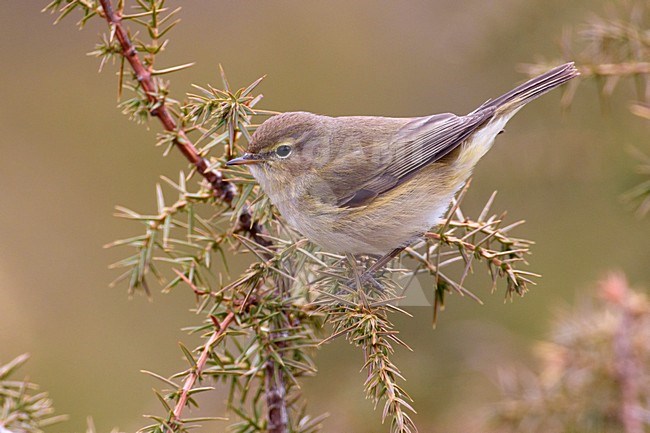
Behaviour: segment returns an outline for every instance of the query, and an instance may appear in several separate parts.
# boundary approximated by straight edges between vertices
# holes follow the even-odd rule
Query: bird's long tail
[[[458,164],[469,171],[491,147],[497,134],[501,131],[512,116],[527,103],[579,75],[578,71],[572,62],[557,67],[524,83],[494,100],[489,100],[472,113],[478,116],[483,115],[486,120],[476,128],[470,140],[466,141],[457,160]]]
[[[515,112],[525,104],[547,92],[561,85],[579,75],[578,71],[575,67],[573,61],[557,67],[528,81],[499,97],[493,100],[489,100],[478,109],[493,107],[497,113],[506,113]]]

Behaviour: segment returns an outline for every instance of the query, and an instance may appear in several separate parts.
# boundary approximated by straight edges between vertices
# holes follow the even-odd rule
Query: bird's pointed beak
[[[227,163],[228,166],[240,165],[244,165],[255,164],[264,160],[260,155],[256,154],[249,153],[245,153],[243,156],[229,160]]]

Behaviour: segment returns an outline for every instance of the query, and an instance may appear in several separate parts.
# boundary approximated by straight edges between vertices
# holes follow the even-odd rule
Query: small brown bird
[[[340,253],[386,255],[408,245],[432,227],[439,224],[455,194],[468,178],[477,162],[489,149],[510,118],[527,103],[579,75],[573,63],[568,63],[551,70],[482,105],[464,117],[448,113],[416,118],[359,117],[328,117],[305,112],[284,113],[270,118],[256,130],[245,154],[228,162],[229,165],[248,164],[251,172],[278,210],[294,228],[327,250]]]

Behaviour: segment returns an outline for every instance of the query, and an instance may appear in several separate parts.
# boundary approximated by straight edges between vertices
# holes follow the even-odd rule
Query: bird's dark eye
[[[275,152],[277,156],[281,158],[285,158],[289,156],[290,155],[292,150],[291,146],[287,145],[281,145],[276,148]]]

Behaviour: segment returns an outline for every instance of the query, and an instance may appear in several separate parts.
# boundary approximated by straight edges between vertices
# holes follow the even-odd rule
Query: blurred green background
[[[101,249],[104,243],[136,233],[139,228],[111,217],[116,203],[145,212],[155,209],[154,186],[160,173],[173,176],[186,164],[177,152],[164,159],[153,144],[158,125],[153,121],[148,129],[128,121],[116,108],[116,82],[112,67],[97,75],[98,61],[87,56],[105,27],[96,19],[81,33],[70,18],[53,27],[53,17],[39,13],[46,2],[7,0],[0,10],[0,89],[0,362],[26,351],[33,355],[24,373],[51,393],[59,413],[70,414],[71,420],[51,431],[84,432],[86,416],[92,415],[100,432],[116,426],[132,432],[144,424],[142,413],[160,413],[150,387],[159,385],[138,370],[145,369],[168,375],[184,367],[177,341],[193,343],[179,328],[194,322],[191,297],[182,292],[129,300],[123,287],[109,289],[106,284],[116,275],[106,267],[125,252]],[[511,221],[522,218],[528,221],[516,234],[536,240],[529,267],[544,276],[527,297],[504,304],[502,292],[490,295],[488,279],[476,279],[484,305],[452,295],[435,331],[431,328],[431,308],[411,308],[414,318],[396,318],[404,337],[415,353],[399,350],[396,358],[407,378],[406,388],[415,400],[416,420],[422,432],[476,432],[479,419],[499,397],[496,384],[497,369],[531,361],[530,345],[543,337],[555,310],[587,295],[594,282],[610,269],[625,270],[633,284],[649,285],[650,275],[649,220],[639,221],[621,204],[620,194],[639,182],[627,146],[649,150],[648,124],[626,112],[627,101],[633,97],[631,82],[621,86],[605,111],[600,108],[594,83],[583,83],[569,113],[559,111],[560,91],[546,96],[519,113],[478,168],[465,208],[471,213],[479,209],[493,190],[499,190],[494,210],[508,210]],[[171,34],[171,43],[158,66],[197,61],[196,67],[172,76],[172,89],[177,99],[190,89],[190,83],[219,85],[218,64],[223,64],[234,87],[246,85],[265,73],[263,107],[280,111],[305,110],[323,114],[411,116],[447,111],[465,113],[524,79],[516,70],[517,64],[558,56],[557,42],[564,27],[578,27],[591,12],[601,12],[604,2],[545,0],[410,1],[246,2],[196,0],[182,3],[182,23]],[[388,431],[362,394],[361,354],[339,339],[318,353],[320,376],[304,381],[311,413],[330,412],[325,432],[365,432]],[[207,412],[220,402],[204,402]],[[222,423],[209,428],[221,432]]]

